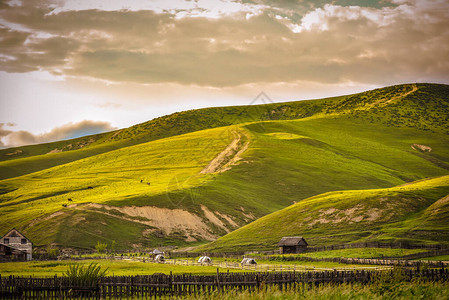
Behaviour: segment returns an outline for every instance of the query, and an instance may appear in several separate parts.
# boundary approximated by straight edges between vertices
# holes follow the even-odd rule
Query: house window
[[[23,238],[21,240],[21,244],[27,244],[27,240]]]
[[[4,238],[4,244],[9,244],[9,238]]]

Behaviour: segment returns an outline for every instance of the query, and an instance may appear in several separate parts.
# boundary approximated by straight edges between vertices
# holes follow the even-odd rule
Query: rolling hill
[[[61,247],[91,248],[99,241],[110,243],[115,240],[119,248],[137,248],[164,245],[193,245],[213,240],[261,217],[313,196],[332,191],[389,188],[425,178],[449,175],[449,85],[411,84],[384,88],[353,95],[323,99],[251,106],[211,108],[177,113],[121,130],[68,141],[6,149],[0,151],[0,192],[0,233],[14,226],[20,229],[38,245],[54,244]]]
[[[300,235],[306,238],[310,245],[316,245],[372,241],[405,241],[419,243],[449,243],[449,176],[445,176],[423,180],[387,189],[358,190],[330,192],[306,199],[300,202],[261,218],[207,245],[198,248],[197,250],[220,251],[275,249],[276,245],[283,236],[291,236]]]
[[[387,87],[357,94],[330,98],[258,105],[209,108],[180,112],[158,118],[127,128],[111,132],[88,136],[71,140],[5,149],[0,149],[0,179],[16,177],[105,152],[168,137],[206,129],[258,121],[279,120],[290,120],[317,117],[345,117],[375,124],[380,123],[389,127],[414,128],[426,131],[449,134],[449,108],[448,104],[449,90],[448,85],[434,84],[410,84]]]

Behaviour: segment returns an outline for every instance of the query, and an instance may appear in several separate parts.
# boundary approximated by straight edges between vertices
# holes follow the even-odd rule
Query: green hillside
[[[20,229],[38,245],[53,243],[59,246],[91,248],[99,241],[110,243],[115,240],[119,248],[196,244],[213,240],[243,225],[309,197],[332,191],[388,188],[421,179],[449,175],[449,122],[449,85],[416,84],[390,87],[342,97],[256,106],[212,108],[178,113],[114,132],[83,138],[91,143],[77,149],[64,148],[68,141],[23,147],[24,151],[17,156],[0,162],[0,202],[0,234],[14,226]],[[439,227],[439,216],[422,215],[429,226]],[[63,147],[62,152],[45,154],[47,150]],[[13,153],[19,149],[5,149],[0,154]]]
[[[209,244],[201,247],[197,250],[216,251],[227,251],[273,249],[282,237],[299,235],[305,237],[310,245],[317,245],[366,241],[395,241],[399,240],[423,243],[449,243],[449,175],[433,179],[423,180],[408,184],[386,189],[360,190],[330,192],[309,198],[276,212],[261,218]]]
[[[344,116],[374,124],[378,123],[392,127],[404,127],[449,134],[449,86],[438,84],[409,84],[387,87],[357,94],[323,99],[259,105],[208,108],[181,112],[157,118],[125,129],[64,141],[5,149],[0,149],[0,179],[4,179],[24,175],[58,165],[110,151],[159,139],[201,130],[244,123],[271,120],[290,120],[314,117]]]

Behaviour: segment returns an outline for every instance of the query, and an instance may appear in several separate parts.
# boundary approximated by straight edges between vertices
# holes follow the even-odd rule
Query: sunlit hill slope
[[[20,229],[37,245],[53,244],[64,247],[92,248],[98,240],[109,243],[115,240],[119,248],[198,244],[215,239],[261,217],[313,196],[332,191],[390,188],[417,180],[449,174],[449,87],[445,85],[411,84],[384,88],[353,95],[323,99],[251,106],[212,108],[182,112],[163,117],[122,130],[68,141],[1,150],[0,180],[0,233],[14,226]],[[352,238],[377,238],[372,228],[369,235],[360,232],[366,229],[350,229],[356,232]],[[432,242],[439,236],[430,234],[411,238]],[[387,238],[407,238],[399,235],[391,235]],[[263,245],[269,247],[272,241],[263,241]],[[330,238],[322,243],[334,242]],[[324,228],[319,234],[328,232]]]
[[[261,218],[209,244],[199,248],[198,250],[219,251],[254,250],[263,249],[275,249],[277,243],[284,236],[300,235],[305,237],[310,244],[314,245],[359,242],[369,240],[388,242],[404,241],[418,243],[433,241],[437,243],[449,243],[449,176],[437,177],[391,188],[382,189],[330,192],[309,198],[276,212]]]

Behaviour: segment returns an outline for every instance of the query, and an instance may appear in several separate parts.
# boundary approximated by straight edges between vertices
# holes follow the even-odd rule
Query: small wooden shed
[[[305,252],[307,249],[308,244],[304,238],[299,236],[294,236],[296,237],[283,237],[278,244],[280,251],[281,254],[300,253]]]

